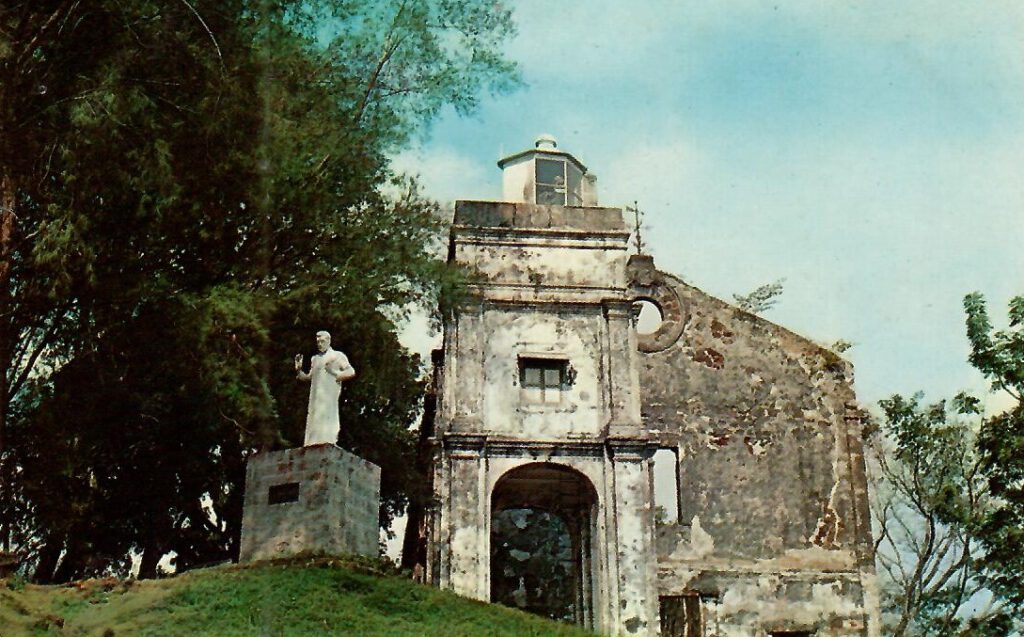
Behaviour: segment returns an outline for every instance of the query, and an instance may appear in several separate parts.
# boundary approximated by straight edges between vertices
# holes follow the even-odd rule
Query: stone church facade
[[[530,587],[566,590],[565,617],[602,633],[690,637],[735,636],[876,635],[878,630],[861,430],[850,365],[832,352],[778,326],[729,305],[656,268],[652,257],[631,251],[630,229],[620,209],[597,206],[596,179],[579,160],[542,137],[535,148],[502,159],[505,202],[457,201],[448,258],[473,273],[468,296],[445,318],[443,351],[435,354],[434,395],[425,425],[433,503],[422,523],[426,580],[475,599],[501,601],[500,595],[532,595]],[[557,582],[533,582],[534,572],[519,576],[520,591],[498,590],[514,569],[498,566],[508,512],[519,512],[519,529],[530,512],[540,512],[564,534]],[[640,300],[655,305],[662,318],[655,328],[638,333],[634,309]],[[674,485],[654,484],[654,457],[671,459]],[[655,508],[655,488],[675,490],[670,512]]]

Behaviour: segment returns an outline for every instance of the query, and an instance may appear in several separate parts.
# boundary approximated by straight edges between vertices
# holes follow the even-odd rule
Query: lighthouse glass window
[[[525,399],[531,403],[558,404],[562,398],[562,392],[568,387],[568,361],[556,359],[532,358],[519,358],[519,367],[520,385]]]
[[[578,206],[582,205],[582,173],[575,165],[562,159],[552,159],[538,158],[535,163],[536,169],[536,203],[541,204]]]

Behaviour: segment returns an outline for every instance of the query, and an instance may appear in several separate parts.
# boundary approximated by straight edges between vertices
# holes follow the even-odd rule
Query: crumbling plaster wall
[[[457,203],[449,258],[475,273],[476,283],[470,289],[475,299],[459,309],[458,318],[446,326],[445,355],[449,367],[439,409],[441,430],[546,440],[601,436],[609,419],[630,420],[619,415],[632,403],[634,424],[638,424],[636,369],[627,355],[629,344],[617,334],[627,331],[626,267],[628,239],[619,209],[590,209],[517,203],[461,201]],[[575,374],[574,383],[563,392],[558,405],[530,403],[519,385],[519,357],[566,360]]]
[[[457,205],[449,258],[473,272],[484,286],[488,297],[510,301],[543,302],[574,300],[599,303],[604,297],[621,295],[626,287],[625,268],[628,236],[617,209],[597,208],[592,209],[547,205],[459,201]]]
[[[663,595],[696,592],[706,595],[721,635],[763,635],[770,630],[814,628],[821,635],[859,635],[871,630],[872,601],[863,589],[873,583],[865,481],[860,436],[860,417],[852,388],[852,367],[837,355],[797,335],[710,296],[660,271],[652,285],[679,300],[681,336],[667,348],[641,353],[639,368],[644,426],[657,432],[661,446],[678,450],[680,524],[658,528],[659,585]]]
[[[602,394],[602,334],[604,330],[600,307],[570,313],[540,312],[525,309],[515,310],[484,311],[483,327],[488,335],[484,352],[483,411],[487,416],[484,420],[484,431],[509,436],[539,439],[594,437],[601,432],[606,413],[605,398]],[[569,361],[576,373],[574,383],[564,391],[558,404],[532,402],[520,386],[517,362],[520,357],[535,357],[563,359]]]
[[[494,487],[511,470],[533,462],[557,464],[576,470],[590,482],[598,495],[591,548],[584,567],[593,586],[594,627],[606,634],[656,635],[658,625],[654,533],[648,439],[640,426],[639,391],[626,276],[629,237],[619,209],[562,207],[519,203],[459,201],[457,205],[448,258],[472,270],[477,276],[469,298],[445,325],[444,367],[439,394],[433,468],[434,500],[439,504],[432,514],[429,577],[440,586],[479,599],[490,599],[489,541]],[[564,390],[557,404],[532,404],[519,386],[519,357],[564,359],[575,372],[574,382]],[[558,488],[553,483],[537,489]]]

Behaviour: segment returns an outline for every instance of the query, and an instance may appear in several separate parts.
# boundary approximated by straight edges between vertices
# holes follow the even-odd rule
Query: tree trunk
[[[11,295],[10,283],[15,223],[16,189],[13,178],[7,172],[4,166],[0,165],[0,170],[4,170],[4,174],[0,175],[0,307],[11,308]],[[10,358],[12,346],[9,326],[5,320],[0,326],[0,367],[3,371],[0,381],[0,458],[2,458],[6,449],[5,444],[6,424],[9,399],[8,385],[9,381],[7,375],[12,370]]]
[[[37,564],[33,574],[33,581],[40,584],[48,584],[53,582],[57,564],[64,546],[63,539],[55,536],[51,536],[47,540],[40,552]]]
[[[417,502],[410,502],[407,511],[407,522],[402,542],[400,569],[412,572],[415,578],[419,579],[425,569],[426,539],[423,533],[423,527],[425,515],[424,506]]]
[[[0,551],[9,552],[11,548],[12,521],[14,517],[13,506],[13,461],[5,451],[4,447],[3,436],[7,418],[8,403],[6,371],[9,367],[0,359],[0,365],[4,366],[0,374]],[[4,330],[0,325],[0,331]]]
[[[13,493],[12,495],[13,465],[6,448],[7,428],[10,400],[10,379],[8,375],[14,371],[12,357],[13,347],[10,318],[1,318],[0,323],[0,521],[0,545],[4,551],[10,551]],[[12,305],[10,279],[12,266],[11,262],[13,249],[15,222],[16,189],[14,180],[2,164],[0,170],[4,171],[0,178],[0,307],[9,309]]]
[[[154,542],[148,543],[143,552],[138,577],[140,579],[152,579],[157,577],[157,571],[160,559],[163,557],[163,553]]]
[[[53,575],[52,583],[65,583],[81,577],[83,569],[82,567],[83,557],[80,543],[74,540],[76,530],[72,529],[69,534],[68,541],[66,544],[66,549],[59,565]]]
[[[420,493],[418,497],[411,495],[407,513],[407,520],[401,553],[400,568],[410,570],[416,580],[423,581],[426,573],[427,549],[427,510],[432,494],[432,485],[426,492]],[[432,357],[434,378],[424,400],[424,412],[420,422],[416,464],[417,471],[422,477],[425,484],[431,484],[431,451],[430,440],[434,433],[437,404],[436,387],[438,382],[437,378],[442,362],[439,351],[434,351]]]

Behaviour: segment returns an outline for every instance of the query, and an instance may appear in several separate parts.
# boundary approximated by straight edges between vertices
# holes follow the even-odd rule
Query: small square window
[[[560,402],[562,397],[562,392],[568,389],[571,383],[570,368],[567,360],[559,359],[533,358],[519,358],[519,373],[520,385],[525,397],[532,402],[550,404],[556,404]]]

